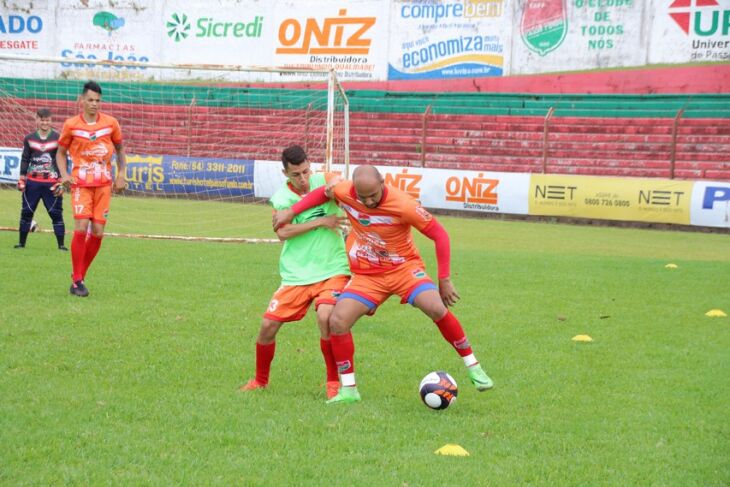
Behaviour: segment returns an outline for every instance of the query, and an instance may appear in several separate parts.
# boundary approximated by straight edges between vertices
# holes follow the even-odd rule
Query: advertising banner
[[[489,213],[524,214],[528,213],[527,196],[531,175],[524,173],[506,173],[453,170],[388,166],[378,166],[386,184],[396,187],[412,196],[428,208]],[[285,180],[281,170],[281,163],[270,161],[256,161],[256,196],[269,198]],[[341,165],[333,165],[332,172],[343,174],[345,168]],[[322,169],[322,164],[311,164],[312,170],[317,171]],[[356,166],[350,166],[351,174]]]
[[[153,1],[138,2],[133,5],[121,2],[116,6],[95,7],[87,2],[73,2],[69,0],[61,0],[54,14],[55,20],[55,50],[51,56],[64,58],[69,61],[61,63],[56,74],[57,77],[84,79],[147,79],[153,75],[147,67],[99,66],[75,63],[76,59],[114,61],[127,61],[143,63],[152,62],[160,62],[159,47],[155,41],[157,37],[155,30],[150,27],[157,16]]]
[[[673,63],[730,61],[730,0],[652,0],[651,15],[647,20],[649,31],[651,48],[649,52],[648,63]]]
[[[694,183],[691,202],[691,225],[718,227],[730,228],[730,183],[724,182],[715,182],[699,181]]]
[[[179,64],[211,64],[245,66],[272,66],[273,40],[276,35],[273,16],[276,2],[243,2],[232,0],[224,0],[216,2],[187,2],[180,0],[173,0],[162,3],[161,19],[155,30],[160,36],[164,63]],[[263,73],[256,74],[242,73],[225,75],[215,71],[196,71],[187,75],[195,77],[238,79],[246,79],[250,81],[270,81],[270,75]],[[185,72],[167,72],[165,76],[179,76]]]
[[[647,35],[643,27],[644,11],[647,7],[646,2],[635,0],[519,0],[512,3],[514,10],[511,33],[512,46],[511,53],[511,75],[612,67],[645,65],[647,55]]]
[[[4,2],[3,8],[0,8],[0,53],[8,55],[26,55],[36,57],[50,56],[52,50],[55,13],[49,6],[47,2],[34,2],[27,6],[20,6],[12,2]]]
[[[382,80],[386,78],[389,2],[385,0],[362,0],[335,2],[324,0],[305,0],[301,1],[278,1],[274,18],[274,50],[269,55],[269,64],[284,67],[323,69],[327,70],[334,68],[341,80],[365,81]],[[288,80],[312,79],[313,75],[296,73],[287,75]]]
[[[20,166],[22,154],[22,149],[5,147],[0,147],[0,183],[17,182],[20,174]]]
[[[505,59],[509,58],[511,16],[507,0],[395,0],[391,2],[390,43],[388,58],[388,80],[441,79],[471,77],[501,76],[506,72]]]
[[[218,196],[222,194],[226,196],[254,196],[254,160],[243,160],[166,156],[128,155],[127,177],[130,190],[148,193],[187,194],[201,194],[212,193]]]
[[[681,224],[690,225],[690,204],[693,182],[658,179],[598,177],[585,176],[532,174],[530,182],[529,197],[529,215],[564,216],[597,219]]]
[[[420,201],[427,208],[488,213],[528,214],[527,195],[530,179],[528,174],[475,171],[457,171],[441,169],[388,167],[383,166],[379,168],[384,177],[386,184],[397,187]]]

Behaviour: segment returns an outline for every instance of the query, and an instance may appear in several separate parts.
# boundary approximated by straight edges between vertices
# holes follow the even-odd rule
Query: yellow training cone
[[[719,309],[713,309],[704,314],[709,317],[727,317],[727,314],[723,311]]]
[[[673,263],[669,263],[665,265],[665,268],[671,269],[675,269],[679,267],[675,264]]]
[[[572,338],[572,341],[579,342],[592,342],[593,340],[590,336],[586,335],[577,335]]]
[[[433,452],[440,455],[455,456],[470,456],[469,452],[460,446],[455,444],[447,444]]]

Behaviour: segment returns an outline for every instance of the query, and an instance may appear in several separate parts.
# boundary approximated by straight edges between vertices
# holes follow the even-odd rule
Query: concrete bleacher
[[[464,93],[395,93],[367,90],[349,91],[350,107],[351,163],[464,169],[512,172],[537,172],[619,176],[730,180],[730,95],[556,95]],[[310,104],[321,107],[324,93],[311,90],[285,90],[152,84],[132,87],[128,84],[107,83],[105,87],[104,109],[115,115],[123,126],[128,153],[278,160],[282,143],[301,143],[311,148],[311,160],[323,160],[322,146],[324,112]],[[0,80],[0,116],[6,119],[29,121],[26,113],[42,105],[51,106],[59,119],[75,114],[76,84],[63,80],[41,83],[28,80],[21,86],[14,80]],[[18,145],[17,134],[4,130],[0,134],[0,146]],[[14,94],[11,102],[3,103],[5,93]],[[39,93],[48,94],[40,100]]]

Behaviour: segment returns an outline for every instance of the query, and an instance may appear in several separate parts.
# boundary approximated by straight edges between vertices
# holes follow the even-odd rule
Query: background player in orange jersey
[[[400,295],[402,303],[408,303],[418,308],[436,323],[442,335],[463,359],[469,378],[480,392],[493,387],[493,382],[482,369],[473,353],[459,320],[447,309],[458,301],[459,296],[450,278],[450,244],[448,235],[438,221],[415,200],[399,189],[385,185],[382,176],[374,166],[364,165],[354,171],[352,181],[346,181],[316,190],[289,209],[277,212],[273,218],[274,229],[290,221],[294,215],[330,199],[335,199],[345,211],[353,227],[346,244],[352,278],[339,297],[329,321],[333,351],[339,369],[341,386],[338,394],[327,403],[354,402],[361,400],[355,383],[354,364],[354,348],[351,329],[359,318],[366,314],[371,313],[391,295]],[[437,287],[426,273],[424,264],[412,240],[411,227],[415,228],[435,242],[439,283]]]
[[[101,245],[108,214],[112,188],[117,192],[126,189],[126,158],[122,142],[122,135],[118,120],[99,111],[102,89],[96,82],[90,81],[83,85],[81,97],[82,113],[66,120],[61,133],[57,155],[57,165],[61,176],[60,182],[71,189],[72,207],[75,220],[75,230],[71,245],[72,267],[72,284],[69,293],[83,297],[88,296],[89,292],[84,283],[85,276]],[[112,155],[116,152],[117,177],[112,181]],[[72,175],[68,174],[68,158],[69,153],[73,164]],[[91,231],[87,232],[90,224]]]
[[[277,228],[277,236],[284,242],[279,261],[281,285],[274,294],[264,315],[256,344],[256,376],[240,388],[245,391],[265,388],[268,384],[271,364],[275,353],[275,337],[284,323],[302,320],[310,307],[314,302],[320,333],[320,346],[325,362],[327,375],[326,388],[327,397],[332,398],[337,394],[339,386],[337,366],[332,351],[328,321],[338,295],[349,279],[350,274],[342,235],[339,229],[341,214],[334,202],[326,201],[324,203],[300,214],[290,224]],[[311,172],[305,151],[297,144],[284,150],[282,154],[283,172],[288,179],[269,200],[275,210],[289,208],[312,190],[333,181],[333,175]]]

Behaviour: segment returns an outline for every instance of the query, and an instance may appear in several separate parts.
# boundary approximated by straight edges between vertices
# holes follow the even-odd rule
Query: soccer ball
[[[436,371],[428,374],[424,377],[419,386],[419,390],[421,398],[425,405],[432,409],[440,410],[448,408],[456,399],[458,394],[458,387],[456,381],[447,373],[443,371]]]

